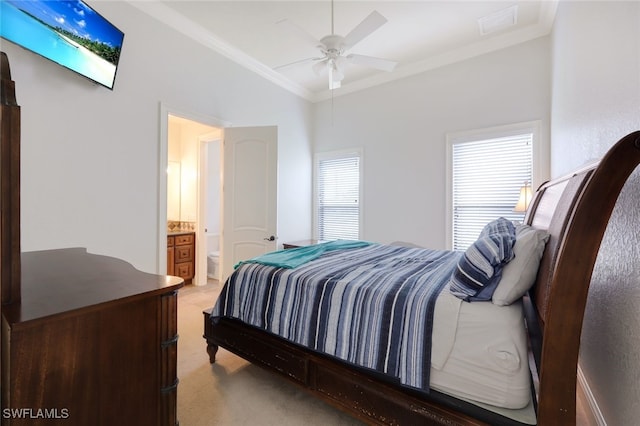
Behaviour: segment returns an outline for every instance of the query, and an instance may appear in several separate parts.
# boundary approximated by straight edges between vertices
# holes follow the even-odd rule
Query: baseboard
[[[590,388],[587,380],[579,364],[578,366],[577,373],[577,378],[578,392],[582,394],[587,403],[585,409],[593,423],[599,426],[608,426],[594,396]]]

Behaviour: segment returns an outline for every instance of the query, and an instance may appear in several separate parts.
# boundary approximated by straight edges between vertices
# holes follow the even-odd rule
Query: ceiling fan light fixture
[[[332,76],[332,80],[335,82],[340,82],[345,78],[344,74],[338,66],[334,63],[332,67],[330,68]]]
[[[329,90],[333,90],[338,89],[341,87],[341,81],[337,80],[339,81],[333,80],[330,76],[329,81]],[[331,75],[331,72],[330,73]]]
[[[341,87],[341,82],[344,78],[344,75],[337,66],[334,60],[330,60],[328,64],[329,74],[329,90],[337,89]]]
[[[326,65],[327,60],[322,60],[317,62],[312,66],[313,73],[314,72],[317,76],[321,75],[322,71],[326,68],[327,64]]]

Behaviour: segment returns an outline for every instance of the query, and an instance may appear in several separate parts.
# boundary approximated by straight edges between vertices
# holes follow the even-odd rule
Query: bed
[[[219,346],[296,383],[331,404],[370,424],[517,425],[575,425],[576,377],[581,328],[591,275],[602,237],[621,188],[640,161],[640,132],[633,132],[616,143],[602,159],[568,175],[545,183],[536,192],[523,224],[498,234],[488,230],[487,234],[501,250],[492,282],[466,295],[465,278],[454,271],[464,269],[464,262],[475,257],[467,253],[427,251],[417,248],[371,245],[337,249],[291,269],[251,262],[240,266],[228,281],[215,307],[204,312],[204,335],[212,364]],[[296,274],[315,275],[319,270],[342,271],[341,267],[329,262],[331,257],[349,259],[362,274],[357,278],[372,289],[350,293],[346,289],[353,271],[344,272],[331,291],[342,299],[399,300],[423,285],[423,275],[430,275],[428,282],[438,282],[430,297],[405,304],[398,331],[390,327],[381,337],[374,333],[376,325],[358,325],[358,333],[375,341],[391,341],[381,350],[369,343],[356,343],[327,334],[335,322],[310,331],[308,322],[297,331],[292,314],[276,315],[277,321],[263,313],[273,311],[273,294],[293,291],[272,287],[268,297],[257,292],[263,277],[285,276],[284,281],[302,282]],[[530,290],[507,295],[515,300],[496,300],[508,270],[519,272],[521,266],[510,268],[515,259],[535,266]],[[393,272],[372,273],[365,259],[377,259],[373,265],[391,264],[392,270],[401,270],[411,258],[401,282],[412,282],[409,290],[386,296],[357,296],[363,294],[379,294],[375,283],[387,280]],[[526,233],[544,241],[532,255],[517,256],[520,236]],[[306,312],[301,298],[294,304],[301,319],[322,310],[322,298]],[[270,309],[252,316],[256,308],[240,308],[250,299],[260,299]],[[414,268],[415,259],[443,265],[434,272]],[[365,305],[356,309],[366,320],[371,312]],[[356,324],[360,324],[352,314],[347,322]],[[483,289],[493,287],[488,299]],[[329,336],[330,345],[317,335]],[[407,334],[413,329],[420,329],[416,335]]]

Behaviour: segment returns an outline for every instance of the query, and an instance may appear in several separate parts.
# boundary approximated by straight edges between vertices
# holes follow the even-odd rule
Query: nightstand
[[[286,249],[296,248],[314,245],[324,242],[324,241],[313,239],[309,239],[307,240],[303,240],[287,243],[283,243],[283,248]]]

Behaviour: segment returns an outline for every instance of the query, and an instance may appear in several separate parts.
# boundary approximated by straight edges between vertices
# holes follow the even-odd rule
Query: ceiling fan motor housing
[[[328,57],[334,59],[339,56],[344,52],[344,37],[335,34],[333,35],[328,35],[324,37],[320,40],[322,44],[320,48]]]

